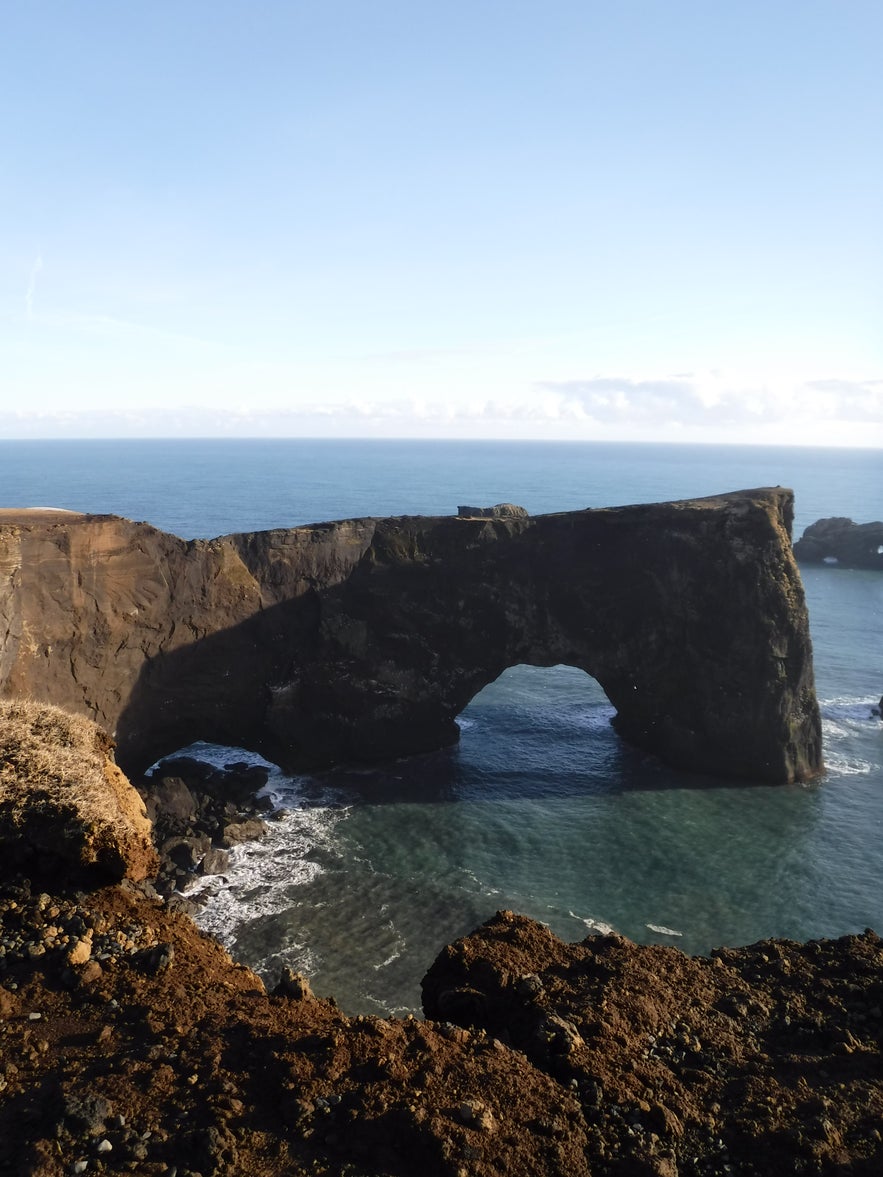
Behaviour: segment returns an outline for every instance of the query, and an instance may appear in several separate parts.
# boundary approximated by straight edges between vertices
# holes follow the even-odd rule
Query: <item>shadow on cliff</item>
[[[160,758],[198,740],[251,750],[278,764],[293,760],[267,726],[267,712],[271,708],[274,685],[288,682],[296,671],[290,651],[297,648],[303,660],[315,646],[319,608],[315,595],[309,592],[300,597],[266,608],[234,626],[208,635],[194,635],[194,641],[146,659],[119,719],[115,733],[116,759],[126,773],[138,775]]]
[[[488,795],[551,797],[581,792],[612,793],[637,788],[669,788],[676,784],[706,787],[729,782],[679,773],[618,736],[611,725],[614,713],[596,680],[579,671],[594,690],[594,701],[603,700],[605,714],[594,711],[594,730],[562,732],[562,715],[557,707],[542,708],[542,691],[527,694],[533,716],[529,722],[507,709],[493,709],[481,719],[482,734],[473,731],[475,706],[483,694],[483,683],[460,718],[466,734],[459,746],[460,723],[452,723],[446,747],[429,752],[419,748],[404,756],[346,757],[342,730],[340,765],[332,766],[326,737],[317,756],[307,741],[298,739],[296,715],[290,706],[274,718],[276,697],[292,695],[292,684],[312,675],[307,692],[315,686],[315,665],[321,651],[322,615],[330,612],[328,600],[309,594],[265,609],[239,624],[146,660],[119,720],[115,734],[118,763],[131,775],[138,775],[156,761],[198,740],[253,751],[291,772],[314,772],[316,795],[329,787],[381,803],[403,799],[435,801],[459,799],[477,787]],[[498,742],[498,760],[468,771],[471,783],[464,786],[464,755],[485,738]],[[531,745],[535,771],[525,772],[525,764],[512,765],[513,740]],[[570,745],[571,765],[562,767],[560,752],[563,743]],[[538,675],[549,668],[523,667]],[[315,730],[315,722],[307,719],[308,735]],[[285,731],[276,730],[275,724],[285,722]],[[483,675],[493,684],[496,673]]]
[[[402,756],[351,754],[344,717],[325,711],[318,749],[310,743],[315,734],[316,696],[329,689],[339,707],[343,675],[334,667],[337,683],[317,679],[316,668],[323,651],[323,617],[334,613],[333,592],[322,597],[309,593],[267,608],[238,624],[146,660],[120,718],[115,734],[118,762],[128,774],[137,776],[156,761],[198,740],[257,752],[286,771],[315,774],[306,786],[306,800],[330,788],[376,805],[407,800],[433,802],[483,797],[560,798],[576,794],[612,795],[639,791],[741,788],[763,782],[678,770],[620,736],[613,727],[616,714],[597,680],[577,667],[566,666],[592,685],[580,719],[570,722],[555,702],[544,708],[542,678],[536,692],[521,692],[531,711],[528,720],[517,708],[491,707],[476,726],[475,713],[487,686],[495,690],[498,673],[483,673],[484,681],[434,751],[416,745]],[[303,739],[297,728],[297,701],[292,705],[293,684],[306,681],[299,701],[305,712]],[[541,675],[550,667],[518,663],[501,669]],[[340,745],[335,747],[334,723],[340,723]],[[495,744],[496,752],[475,751],[483,744]]]

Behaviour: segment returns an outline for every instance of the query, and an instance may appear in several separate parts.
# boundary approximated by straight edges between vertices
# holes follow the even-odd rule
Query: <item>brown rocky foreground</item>
[[[333,1174],[338,1177],[456,1177],[825,1173],[878,1175],[883,1169],[883,944],[873,932],[803,945],[779,940],[691,959],[673,948],[641,947],[611,935],[565,945],[541,925],[506,911],[441,953],[423,981],[427,1021],[349,1017],[290,974],[272,992],[141,880],[146,856],[137,836],[145,816],[133,789],[121,808],[117,776],[103,812],[94,798],[79,812],[83,792],[70,747],[55,755],[63,720],[54,709],[8,705],[0,714],[0,831],[26,807],[41,773],[55,784],[39,796],[42,820],[20,823],[21,854],[0,861],[0,1175],[52,1177],[78,1173],[135,1173],[150,1177],[280,1177],[284,1174]],[[84,831],[113,829],[113,852],[89,856]],[[95,771],[92,727],[78,719],[71,741],[82,740],[89,772]],[[55,852],[60,823],[77,851],[63,859]]]
[[[316,999],[293,977],[277,996],[180,915],[128,884],[87,893],[37,892],[7,883],[0,898],[3,969],[0,987],[0,1174],[136,1173],[154,1176],[314,1174],[458,1176],[490,1175],[878,1173],[883,1169],[883,1077],[880,1064],[883,945],[873,933],[804,945],[770,941],[700,961],[668,948],[640,947],[615,937],[591,937],[579,945],[562,944],[542,926],[506,912],[442,953],[426,979],[428,1022],[345,1016],[331,1001]]]

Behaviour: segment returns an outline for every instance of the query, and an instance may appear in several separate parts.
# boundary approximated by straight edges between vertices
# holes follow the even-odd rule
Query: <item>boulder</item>
[[[223,829],[222,844],[223,848],[229,848],[244,842],[257,840],[265,836],[268,828],[265,822],[260,819],[253,818],[227,824]]]
[[[204,855],[199,865],[199,873],[203,875],[223,875],[230,867],[230,856],[229,851],[219,848],[211,848]]]
[[[145,800],[148,814],[154,822],[160,820],[172,825],[180,825],[185,827],[197,820],[198,808],[196,799],[184,780],[175,776],[163,776],[158,781],[152,777],[149,788],[145,794]]]

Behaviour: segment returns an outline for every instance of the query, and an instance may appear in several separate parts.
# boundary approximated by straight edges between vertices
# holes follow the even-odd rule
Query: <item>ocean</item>
[[[419,980],[443,944],[473,928],[500,907],[526,912],[569,941],[608,927],[641,942],[668,943],[694,954],[774,936],[804,939],[883,927],[883,723],[870,713],[883,692],[883,575],[824,566],[804,569],[827,765],[825,776],[809,784],[773,787],[675,772],[618,740],[609,723],[613,711],[594,679],[571,667],[513,667],[473,699],[460,718],[461,739],[457,747],[368,770],[357,766],[294,779],[271,767],[269,786],[278,806],[266,840],[237,849],[229,876],[212,882],[198,921],[271,982],[285,964],[308,974],[317,993],[334,995],[347,1012],[419,1012]],[[365,515],[453,514],[460,503],[516,502],[534,513],[684,498],[758,486],[789,485],[796,493],[795,539],[816,518],[838,515],[864,522],[883,518],[883,450],[561,443],[269,440],[0,441],[0,506],[53,506],[139,518],[187,539]],[[219,762],[256,757],[245,751],[201,745],[198,752]]]

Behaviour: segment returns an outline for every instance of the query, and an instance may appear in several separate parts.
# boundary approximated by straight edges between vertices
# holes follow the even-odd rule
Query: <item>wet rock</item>
[[[221,875],[229,871],[230,861],[230,854],[226,850],[212,847],[205,853],[199,865],[199,872],[203,875]]]
[[[171,894],[167,900],[168,910],[193,917],[199,913],[199,904],[180,895],[176,894]]]
[[[229,848],[244,842],[257,840],[265,836],[268,828],[265,822],[260,819],[250,819],[245,821],[229,823],[223,828],[222,843],[223,848]]]
[[[192,870],[202,861],[203,857],[211,847],[211,839],[205,834],[185,837],[181,836],[165,839],[160,848],[161,855],[181,869],[186,870]]]
[[[153,821],[164,820],[185,826],[195,821],[198,813],[197,801],[187,784],[180,776],[163,776],[158,779],[151,777],[151,785],[147,795],[148,811],[153,810],[152,817]]]

